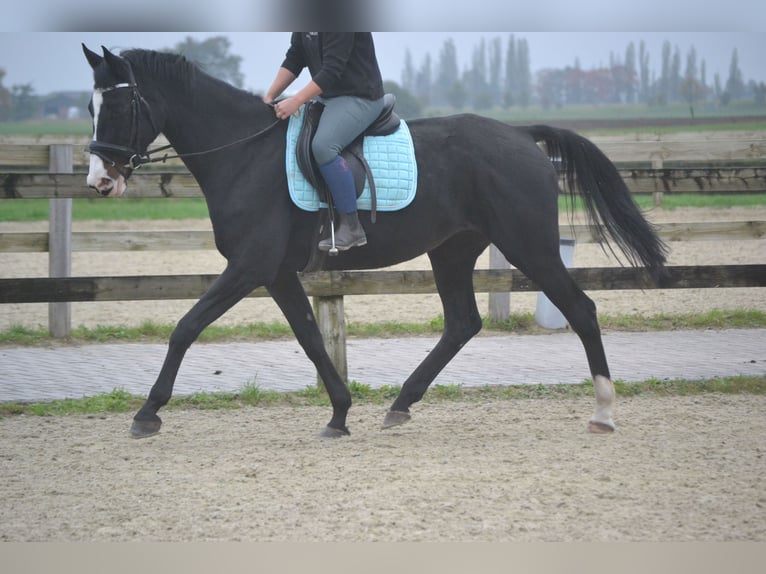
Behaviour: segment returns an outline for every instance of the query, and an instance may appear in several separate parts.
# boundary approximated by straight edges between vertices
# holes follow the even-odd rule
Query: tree
[[[565,90],[565,72],[559,69],[546,69],[540,71],[538,78],[538,94],[542,107],[547,110],[552,106],[559,107],[563,105]]]
[[[414,90],[415,86],[415,72],[412,60],[412,56],[410,51],[408,48],[405,53],[405,62],[402,74],[402,87],[407,90],[410,91]]]
[[[583,74],[583,86],[584,90],[583,97],[583,101],[590,103],[605,103],[609,102],[613,99],[614,89],[612,70],[603,66],[602,68],[592,69]]]
[[[3,86],[3,79],[7,72],[2,68],[0,68],[0,121],[6,121],[10,120],[12,111],[11,107],[12,103],[11,94],[9,90]]]
[[[384,81],[383,85],[385,93],[392,93],[396,98],[395,110],[399,116],[405,119],[415,118],[420,116],[422,111],[422,103],[408,90],[391,81]]]
[[[681,85],[682,81],[681,72],[681,59],[679,47],[676,46],[673,53],[670,75],[670,97],[671,101],[675,101],[681,98]]]
[[[692,119],[694,116],[694,104],[701,98],[702,92],[702,88],[701,84],[697,78],[697,61],[695,48],[692,46],[687,56],[686,68],[680,91],[682,97],[688,103]]]
[[[626,101],[629,103],[636,103],[637,85],[636,54],[634,42],[630,42],[626,50],[625,61],[624,65],[625,69],[625,91]]]
[[[502,86],[502,43],[501,38],[497,37],[490,42],[488,49],[489,65],[489,88],[492,98],[492,106],[501,104]]]
[[[438,105],[446,103],[455,107],[451,102],[450,93],[460,81],[457,60],[457,54],[453,38],[448,38],[444,43],[440,52],[438,62],[435,83],[435,90],[434,103]]]
[[[697,57],[696,50],[693,45],[689,51],[687,55],[686,66],[684,76],[686,79],[697,78],[698,76],[697,61]]]
[[[432,67],[430,54],[426,54],[422,66],[416,75],[415,88],[415,95],[427,106],[432,104]]]
[[[505,79],[503,99],[503,103],[505,107],[511,107],[519,101],[519,91],[516,49],[516,41],[514,35],[510,35],[508,42],[506,53],[505,68]]]
[[[532,87],[532,78],[530,66],[530,60],[528,44],[526,39],[519,39],[517,50],[517,61],[515,66],[518,78],[518,83],[519,103],[522,107],[526,107],[531,103]]]
[[[739,98],[743,95],[745,85],[743,79],[742,73],[739,67],[738,60],[738,52],[736,48],[733,51],[730,63],[729,74],[726,84],[726,91],[728,94],[730,99],[735,99]]]
[[[569,103],[576,104],[583,103],[584,91],[584,77],[579,58],[576,57],[574,67],[565,69],[566,74],[565,77],[566,102]]]
[[[702,59],[700,65],[700,81],[702,92],[702,99],[707,101],[708,95],[707,74],[706,63],[704,59]]]
[[[15,121],[22,121],[34,118],[36,116],[38,107],[38,101],[34,93],[34,89],[30,83],[26,84],[11,86],[11,111],[12,109],[11,119]]]
[[[669,102],[671,98],[670,84],[671,68],[671,47],[670,42],[666,40],[663,44],[662,51],[661,73],[659,82],[657,98],[659,104],[665,104]]]
[[[488,77],[486,50],[486,43],[483,37],[478,46],[474,48],[472,63],[472,68],[464,75],[464,84],[470,86],[470,91],[473,97],[472,103],[475,108],[480,110],[487,109],[492,106],[492,97],[487,79]]]
[[[468,99],[468,95],[465,89],[463,82],[459,80],[456,80],[446,93],[446,101],[452,108],[461,109],[465,106]]]
[[[720,77],[720,75],[716,72],[714,75],[714,92],[715,98],[717,103],[723,104],[724,95]]]
[[[244,82],[244,77],[240,70],[241,57],[229,54],[230,42],[226,36],[214,36],[200,42],[189,36],[169,51],[180,54],[199,65],[204,71],[212,76],[241,88]]]
[[[753,87],[753,92],[755,96],[755,103],[759,106],[763,107],[766,103],[766,83],[762,82],[756,84],[753,82],[755,84]]]
[[[650,84],[649,55],[643,40],[642,40],[639,47],[640,87],[640,92],[639,97],[642,102],[650,102],[650,93],[651,89]]]

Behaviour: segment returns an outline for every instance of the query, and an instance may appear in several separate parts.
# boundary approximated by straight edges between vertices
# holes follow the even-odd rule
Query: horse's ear
[[[87,48],[83,42],[82,47],[85,56],[91,67],[94,69],[99,65],[100,65],[103,60],[101,56]]]
[[[123,58],[114,54],[105,47],[102,46],[105,61],[114,75],[124,81],[132,81],[132,75],[129,63]]]

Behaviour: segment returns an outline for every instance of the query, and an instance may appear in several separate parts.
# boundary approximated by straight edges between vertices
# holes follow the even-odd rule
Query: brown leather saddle
[[[358,198],[364,190],[365,180],[369,182],[371,197],[371,219],[374,223],[376,217],[376,196],[374,178],[363,152],[364,136],[383,136],[393,134],[400,126],[400,117],[394,112],[395,98],[394,94],[384,94],[384,108],[376,120],[346,148],[341,153],[353,174]],[[322,201],[329,204],[330,194],[311,152],[311,144],[325,106],[320,101],[313,101],[306,104],[304,111],[304,120],[298,135],[296,146],[296,157],[298,166],[306,179],[317,191]]]

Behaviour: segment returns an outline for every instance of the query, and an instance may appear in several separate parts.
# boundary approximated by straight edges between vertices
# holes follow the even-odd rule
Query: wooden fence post
[[[344,311],[343,296],[315,296],[314,301],[314,311],[319,329],[324,341],[325,347],[332,361],[339,373],[343,381],[348,381],[348,371],[346,349],[346,329]],[[317,382],[319,386],[324,386],[318,375]]]
[[[49,202],[49,277],[71,277],[72,226],[72,198],[51,198]],[[52,337],[61,338],[71,336],[71,303],[49,303],[49,332]],[[51,144],[49,150],[49,170],[50,174],[73,173],[73,157],[71,144]]]
[[[495,321],[507,321],[510,317],[510,292],[501,293],[493,292],[489,292],[489,307],[488,311],[490,320]],[[504,256],[494,244],[491,244],[489,254],[489,265],[490,269],[510,269],[510,265]]]
[[[655,190],[653,193],[653,205],[656,207],[660,207],[663,202],[663,190]],[[652,157],[652,170],[661,170],[663,167],[663,159],[660,157]]]

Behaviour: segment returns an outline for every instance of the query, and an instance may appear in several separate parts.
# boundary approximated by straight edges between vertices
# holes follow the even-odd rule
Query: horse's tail
[[[668,249],[664,242],[660,239],[654,226],[646,220],[615,166],[599,148],[586,138],[571,131],[544,125],[534,125],[523,128],[538,142],[543,142],[552,161],[560,162],[559,173],[563,176],[570,199],[570,209],[574,208],[574,197],[578,194],[583,198],[590,223],[595,229],[597,240],[611,249],[609,237],[615,241],[632,265],[646,267],[656,282],[660,283],[666,275],[665,265]]]

